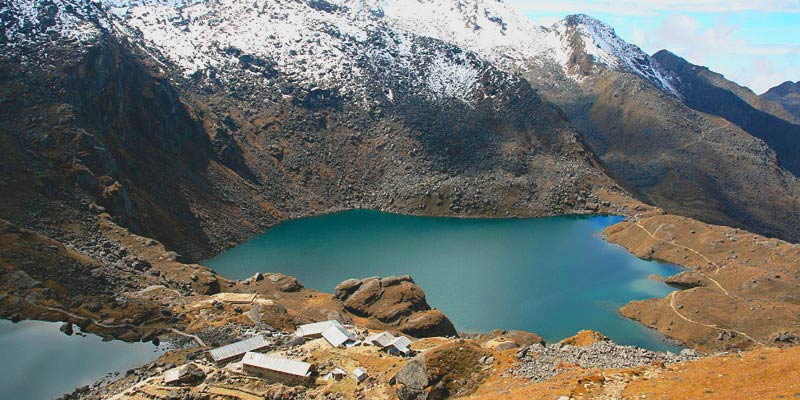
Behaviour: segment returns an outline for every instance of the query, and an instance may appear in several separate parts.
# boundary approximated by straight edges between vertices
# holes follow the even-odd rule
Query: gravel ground
[[[657,362],[663,362],[668,364],[697,359],[701,356],[693,350],[686,349],[677,354],[669,352],[655,352],[632,346],[621,346],[609,341],[600,341],[589,346],[579,347],[568,345],[552,344],[544,346],[540,344],[534,344],[521,350],[516,354],[520,364],[509,371],[514,374],[538,382],[546,380],[560,373],[562,369],[558,365],[565,364],[578,365],[583,368],[597,368],[604,369],[631,368],[651,364]]]

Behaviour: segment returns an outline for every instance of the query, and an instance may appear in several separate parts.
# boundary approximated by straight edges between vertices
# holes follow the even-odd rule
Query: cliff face
[[[242,202],[240,207],[226,206],[225,191],[219,187],[217,175],[226,176],[225,185],[242,200],[257,195],[250,190],[241,176],[226,166],[217,154],[200,118],[181,99],[168,80],[151,72],[145,64],[124,45],[108,36],[74,53],[63,47],[58,57],[60,63],[49,68],[18,64],[20,58],[2,59],[5,74],[2,84],[7,97],[2,112],[6,123],[0,132],[3,137],[3,159],[15,162],[6,166],[11,172],[3,183],[4,217],[33,228],[48,228],[33,224],[48,222],[29,217],[38,212],[49,213],[47,203],[56,202],[82,213],[88,212],[88,203],[95,203],[108,211],[121,223],[140,233],[160,239],[178,252],[199,256],[208,250],[212,242],[197,220],[198,208],[213,208],[226,220],[262,223],[261,230],[269,220],[258,222],[267,214],[257,202]],[[260,228],[252,228],[237,236],[240,240]]]

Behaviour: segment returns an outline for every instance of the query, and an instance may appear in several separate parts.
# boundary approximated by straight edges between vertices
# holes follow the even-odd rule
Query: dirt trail
[[[715,273],[718,273],[722,266],[712,261],[707,257],[698,251],[692,248],[675,243],[672,241],[665,240],[657,237],[646,228],[638,221],[635,221],[635,225],[640,228],[649,236],[653,239],[657,241],[671,245],[676,247],[684,249],[697,255],[705,260],[709,264],[716,268]],[[698,271],[706,278],[713,282],[727,297],[732,297],[726,289],[716,280],[706,274],[702,271]]]
[[[738,333],[752,342],[763,346],[764,344],[746,333],[733,328],[721,328],[716,325],[703,323],[689,318],[680,313],[675,305],[676,297],[678,291],[675,291],[670,294],[670,306],[673,312],[679,317],[685,321],[720,331],[730,331]],[[684,249],[697,255],[716,268],[714,273],[718,273],[722,267],[718,264],[714,262],[700,252],[692,248],[659,238],[636,220],[635,225],[644,231],[648,236],[657,241],[671,245],[679,248]],[[702,271],[697,271],[705,278],[709,280],[729,298],[734,298],[719,282],[711,277],[706,273]]]
[[[670,293],[670,306],[672,310],[677,316],[686,321],[692,323],[697,324],[702,326],[720,331],[731,331],[741,335],[756,344],[763,346],[765,344],[760,341],[754,338],[746,333],[736,329],[732,328],[721,328],[714,324],[708,324],[693,320],[685,316],[679,312],[675,304],[676,294],[680,292],[676,291]]]
[[[45,309],[51,311],[60,313],[77,320],[89,320],[91,324],[110,329],[123,328],[131,328],[136,326],[129,324],[105,324],[94,319],[89,317],[79,315],[63,309],[52,307],[34,303],[26,299],[22,299],[27,303],[33,307]]]

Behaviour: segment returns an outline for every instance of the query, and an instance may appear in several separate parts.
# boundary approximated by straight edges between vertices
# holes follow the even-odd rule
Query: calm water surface
[[[13,323],[7,320],[0,320],[0,399],[19,400],[36,400],[51,399],[72,391],[76,388],[93,383],[101,379],[110,372],[124,372],[129,369],[143,365],[157,358],[160,354],[158,348],[148,343],[128,343],[117,340],[105,342],[98,336],[90,335],[83,337],[77,335],[67,336],[59,331],[59,323],[35,321],[24,321]]]
[[[632,300],[666,296],[672,289],[665,284],[648,278],[652,274],[668,276],[679,272],[678,267],[638,259],[620,247],[605,242],[599,236],[600,230],[622,220],[612,216],[588,217],[570,216],[534,219],[465,219],[404,216],[373,211],[356,210],[280,223],[254,239],[205,262],[210,267],[225,276],[241,280],[257,272],[280,272],[297,277],[307,287],[329,292],[344,279],[409,274],[425,290],[430,304],[444,311],[460,331],[484,332],[494,329],[518,329],[536,332],[549,341],[559,340],[583,329],[597,330],[624,344],[633,344],[656,350],[674,350],[679,349],[664,342],[661,335],[619,315],[618,308]]]

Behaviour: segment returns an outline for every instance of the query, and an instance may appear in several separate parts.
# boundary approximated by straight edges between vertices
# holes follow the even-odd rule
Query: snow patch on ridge
[[[94,2],[83,0],[62,0],[56,4],[37,0],[15,0],[8,2],[3,2],[0,13],[0,46],[13,49],[25,46],[35,48],[41,44],[65,40],[86,43],[96,38],[109,26],[101,11]]]
[[[341,94],[366,98],[373,88],[367,87],[366,78],[375,75],[373,64],[380,63],[380,68],[392,68],[394,76],[404,76],[416,82],[410,85],[434,98],[452,98],[467,102],[481,72],[479,67],[464,62],[463,56],[421,53],[417,42],[420,37],[434,38],[471,51],[510,73],[538,65],[563,71],[564,75],[578,81],[586,79],[572,68],[574,32],[579,35],[583,49],[598,65],[638,74],[670,93],[678,95],[671,82],[675,79],[639,48],[620,39],[608,25],[584,15],[571,16],[550,27],[538,26],[512,7],[498,0],[303,0],[15,0],[3,3],[2,14],[6,46],[46,42],[60,37],[81,42],[90,40],[114,25],[116,33],[128,36],[160,61],[177,66],[186,77],[214,70],[223,75],[232,68],[243,68],[243,64],[254,61],[309,87],[334,88]],[[411,71],[425,75],[411,77]],[[421,65],[423,58],[432,64]],[[391,88],[382,88],[385,95]]]
[[[452,98],[457,99],[469,104],[468,96],[471,92],[479,77],[478,73],[476,69],[463,62],[457,63],[439,56],[432,63],[428,71],[427,84],[432,93],[436,96],[442,98]]]
[[[368,78],[377,70],[390,68],[394,76],[405,76],[405,80],[424,83],[410,85],[432,99],[451,98],[467,102],[471,88],[479,73],[473,66],[460,60],[435,54],[425,76],[412,76],[411,72],[418,72],[421,57],[414,33],[395,32],[376,16],[353,11],[343,6],[321,0],[216,0],[212,2],[199,0],[105,0],[105,4],[127,27],[129,35],[137,38],[182,70],[187,77],[213,69],[223,74],[231,68],[241,68],[242,58],[254,59],[308,88],[336,89],[338,94],[364,99],[375,87],[367,87]],[[387,101],[393,101],[395,94],[390,88],[382,88]],[[382,68],[372,68],[379,63]]]
[[[635,73],[651,81],[675,96],[679,96],[679,92],[675,88],[671,81],[671,75],[660,69],[654,60],[637,46],[626,42],[617,36],[613,28],[598,20],[583,14],[569,16],[556,24],[559,31],[566,31],[570,26],[579,31],[584,41],[584,50],[598,62],[609,67],[624,70]]]

